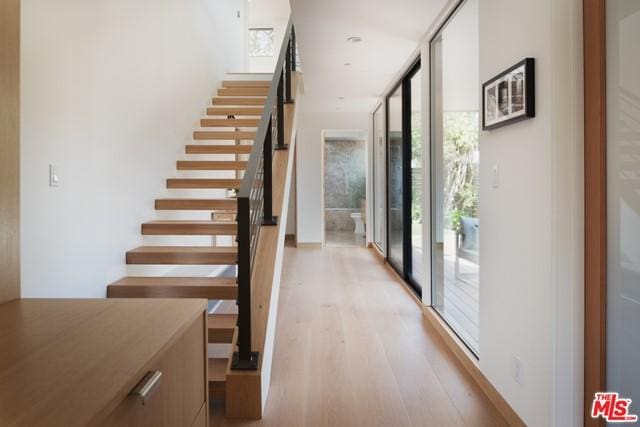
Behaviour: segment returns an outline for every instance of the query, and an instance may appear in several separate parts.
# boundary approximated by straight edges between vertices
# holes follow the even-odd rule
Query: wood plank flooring
[[[406,289],[369,248],[348,248],[299,249],[287,247],[285,252],[271,388],[263,420],[253,422],[224,419],[222,407],[213,405],[210,426],[239,426],[250,425],[290,427],[307,426],[500,426],[508,424],[460,364],[422,314],[421,309]]]

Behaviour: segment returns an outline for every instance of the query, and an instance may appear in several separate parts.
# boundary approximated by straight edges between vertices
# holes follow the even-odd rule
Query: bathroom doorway
[[[365,246],[367,225],[366,216],[366,131],[333,131],[325,130],[323,134],[323,169],[323,195],[324,245],[336,247]]]

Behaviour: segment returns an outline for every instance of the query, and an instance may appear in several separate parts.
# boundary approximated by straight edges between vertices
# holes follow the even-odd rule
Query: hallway
[[[414,299],[370,249],[356,248],[298,249],[287,247],[285,251],[276,343],[270,393],[263,421],[255,422],[224,420],[220,413],[223,408],[215,407],[211,420],[211,426],[241,425],[288,426],[490,426],[507,425],[502,417],[445,346],[443,342],[424,317]]]

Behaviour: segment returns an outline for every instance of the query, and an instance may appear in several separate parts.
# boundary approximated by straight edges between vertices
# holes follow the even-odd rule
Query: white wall
[[[274,57],[249,57],[249,72],[273,72],[279,51],[282,44],[290,13],[290,6],[288,0],[249,0],[249,14],[248,24],[249,28],[274,28]]]
[[[297,196],[296,200],[298,243],[319,243],[323,241],[322,183],[323,179],[322,161],[323,149],[322,130],[363,130],[368,134],[369,126],[369,114],[365,113],[317,112],[302,112],[299,117],[297,139]],[[304,97],[299,101],[304,103]]]
[[[536,118],[491,131],[481,132],[480,217],[482,232],[480,243],[480,369],[529,426],[581,425],[582,311],[582,202],[581,67],[580,2],[572,0],[515,1],[481,0],[480,5],[480,78],[482,82],[525,57],[534,57],[536,61]],[[523,368],[522,383],[518,384],[513,377],[513,355],[521,359]],[[492,188],[492,168],[496,164],[500,168],[500,187]]]
[[[131,272],[124,264],[125,252],[145,242],[140,235],[140,223],[156,218],[153,199],[167,195],[164,179],[177,175],[174,161],[183,156],[185,146],[225,70],[239,68],[243,62],[244,24],[236,15],[244,6],[243,0],[160,0],[153,3],[121,0],[62,0],[54,2],[43,0],[22,0],[22,142],[21,153],[22,296],[27,297],[103,297],[107,284]],[[59,168],[60,187],[48,188],[48,166],[54,162]]]

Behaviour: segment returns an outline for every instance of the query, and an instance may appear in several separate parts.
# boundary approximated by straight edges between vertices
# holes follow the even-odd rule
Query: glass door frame
[[[387,170],[386,141],[386,106],[385,102],[380,102],[374,110],[372,114],[372,196],[371,198],[373,231],[372,234],[372,243],[380,252],[386,256],[387,251],[386,246],[386,208],[386,200],[383,200],[385,212],[382,218],[378,218],[377,207],[378,201],[378,191],[380,191],[377,185],[379,177],[376,175],[379,173],[384,173],[383,179],[384,185],[384,198],[386,199],[387,193],[387,178],[386,174]],[[383,139],[382,144],[384,148],[384,155],[379,164],[376,160],[378,145],[376,138],[381,136]],[[384,123],[382,131],[382,136],[376,133],[377,128],[376,115],[383,112],[382,117]],[[378,221],[384,221],[380,231],[380,246],[376,240],[376,233],[378,225]]]
[[[405,281],[418,296],[422,298],[422,288],[412,275],[412,242],[411,238],[412,228],[411,212],[412,194],[411,169],[411,80],[421,69],[421,56],[418,55],[401,79],[394,85],[385,97],[385,111],[386,157],[385,161],[386,177],[386,240],[386,247],[385,258],[389,264]],[[391,157],[389,153],[390,112],[389,105],[390,97],[401,87],[402,135],[402,218],[402,249],[403,257],[401,266],[395,264],[389,257],[390,236],[389,223],[390,216],[389,211],[389,161]]]

